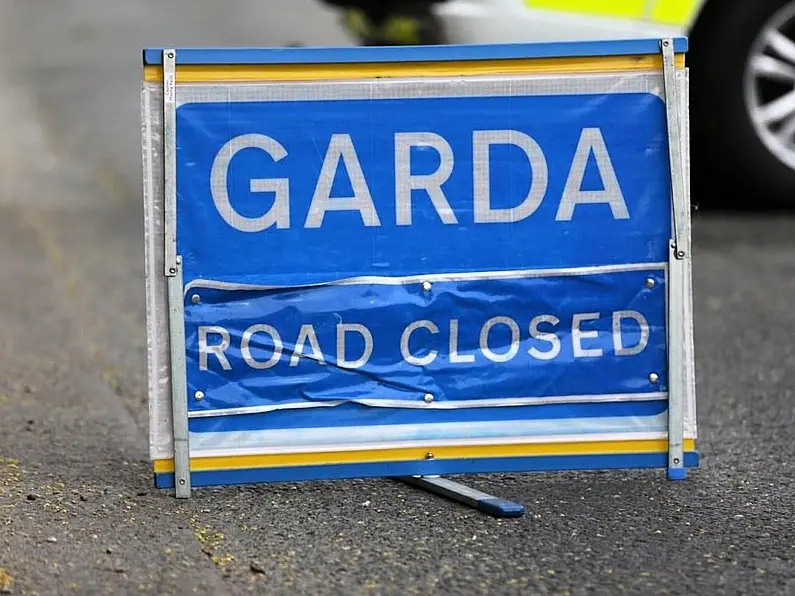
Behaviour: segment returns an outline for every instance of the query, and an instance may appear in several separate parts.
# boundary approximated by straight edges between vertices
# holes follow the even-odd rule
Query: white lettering
[[[582,314],[574,314],[572,324],[572,337],[574,357],[578,358],[587,357],[597,357],[602,356],[603,352],[601,348],[585,349],[582,346],[582,340],[598,338],[598,330],[587,331],[583,331],[579,328],[582,321],[599,320],[599,313],[584,313]]]
[[[305,228],[318,228],[322,226],[326,211],[359,211],[363,222],[365,226],[380,226],[380,220],[375,208],[370,192],[350,135],[346,134],[333,134],[322,165],[322,166],[305,224]],[[342,160],[353,189],[353,197],[337,198],[330,198],[332,185],[339,166],[340,159]]]
[[[614,219],[628,219],[630,216],[603,137],[600,128],[587,128],[582,131],[565,187],[557,213],[556,220],[561,221],[568,221],[572,219],[577,204],[600,204],[605,203],[609,205]],[[599,171],[603,186],[603,190],[582,191],[581,188],[589,158],[592,151]]]
[[[299,332],[290,362],[291,367],[297,366],[302,356],[316,361],[321,364],[325,364],[325,360],[320,347],[314,327],[310,324],[303,324]],[[312,351],[310,355],[304,356],[303,352],[307,341],[309,342]]]
[[[561,320],[553,314],[538,314],[529,321],[529,342],[525,353],[537,361],[550,361],[560,357],[564,342],[570,341],[574,358],[597,358],[609,351],[606,345],[600,346],[600,338],[606,339],[597,322],[611,316],[613,352],[619,356],[632,356],[643,352],[650,344],[650,326],[645,316],[637,310],[622,310],[603,314],[598,312],[574,313],[569,328],[560,329]],[[520,351],[522,338],[519,324],[509,316],[495,316],[484,322],[479,331],[478,346],[460,353],[461,319],[449,319],[449,354],[440,348],[432,349],[433,343],[445,340],[432,338],[441,334],[440,324],[424,319],[411,322],[402,331],[398,347],[403,360],[411,366],[426,367],[442,357],[454,364],[470,364],[476,361],[478,353],[491,362],[504,363],[514,359]],[[250,325],[241,336],[240,354],[248,366],[255,369],[268,369],[278,365],[286,350],[290,351],[289,366],[296,368],[305,357],[323,365],[327,364],[328,353],[323,353],[316,328],[311,324],[302,324],[294,345],[284,343],[277,329],[266,323]],[[340,368],[355,369],[366,366],[374,351],[374,333],[364,325],[356,323],[338,323],[336,327],[336,363]],[[222,326],[199,326],[198,331],[199,369],[207,371],[211,354],[225,371],[233,369],[228,352],[231,344],[229,331]],[[359,339],[354,339],[354,348],[350,344],[350,332],[361,336],[362,348],[357,349]],[[507,326],[510,338],[503,329],[495,334],[492,330],[499,325]],[[471,325],[464,325],[463,332],[475,333]]]
[[[369,329],[363,325],[359,324],[345,324],[341,323],[337,325],[337,363],[339,367],[355,369],[361,367],[366,364],[372,354],[373,348],[373,338]],[[352,361],[346,360],[346,332],[357,332],[363,337],[365,346],[363,353],[358,359]]]
[[[520,330],[518,325],[512,318],[501,316],[490,318],[481,329],[480,338],[480,347],[483,354],[490,360],[494,362],[506,362],[515,357],[518,352],[519,348]],[[502,354],[495,353],[489,348],[488,341],[488,337],[491,330],[496,324],[503,324],[508,326],[511,331],[511,342],[507,351]]]
[[[281,357],[283,348],[281,338],[277,330],[272,326],[265,324],[255,324],[246,329],[242,336],[241,345],[241,352],[245,361],[251,368],[258,369],[267,369],[276,365]],[[273,347],[273,352],[270,358],[265,361],[258,361],[251,355],[250,344],[252,338],[255,333],[265,333],[271,336]]]
[[[615,353],[619,356],[630,356],[638,354],[644,350],[648,344],[650,332],[648,323],[646,319],[640,312],[628,310],[614,312],[612,319],[613,341]],[[638,323],[641,332],[639,341],[635,346],[629,347],[624,347],[621,332],[621,319],[633,319]]]
[[[412,225],[412,190],[426,190],[434,207],[443,223],[455,225],[458,221],[441,188],[451,175],[454,167],[454,158],[452,148],[444,138],[437,134],[429,132],[416,132],[412,133],[395,133],[395,181],[396,203],[396,225]],[[421,175],[411,174],[411,147],[419,147],[424,150],[431,149],[438,153],[440,160],[439,167],[433,173]]]
[[[528,217],[538,209],[545,195],[548,184],[548,172],[546,160],[541,148],[533,138],[521,132],[513,130],[488,130],[473,132],[474,223],[510,223],[519,221]],[[531,178],[529,191],[525,199],[518,206],[510,208],[491,208],[490,171],[490,146],[494,144],[508,144],[517,146],[525,153],[531,165]]]
[[[462,355],[458,353],[459,331],[459,323],[458,319],[452,319],[449,326],[450,330],[449,347],[449,358],[451,363],[470,363],[475,361],[475,357],[474,354],[466,354]]]
[[[409,364],[416,366],[426,366],[433,362],[437,356],[437,350],[430,350],[426,356],[420,357],[413,356],[410,351],[409,346],[411,334],[416,330],[420,328],[426,329],[435,334],[439,332],[438,326],[432,322],[427,320],[420,320],[412,323],[406,327],[401,336],[400,349],[404,360]]]
[[[230,370],[231,366],[228,359],[224,353],[230,347],[230,334],[225,328],[218,326],[200,326],[198,330],[198,339],[200,370],[208,370],[208,355],[213,354],[218,360],[224,370]],[[210,334],[221,336],[221,343],[213,345],[208,345],[206,337]]]
[[[278,228],[290,228],[289,201],[289,180],[285,178],[275,179],[251,179],[249,190],[253,193],[273,192],[275,196],[273,204],[269,210],[259,217],[246,217],[237,212],[231,204],[228,192],[228,171],[231,160],[240,150],[254,148],[264,151],[276,162],[284,158],[288,153],[279,142],[268,136],[259,134],[245,134],[233,138],[223,146],[216,156],[211,169],[211,193],[217,211],[230,226],[242,232],[260,232],[274,225]]]
[[[549,176],[547,160],[538,142],[524,132],[506,129],[472,131],[473,186],[473,223],[513,223],[526,219],[538,210],[548,190]],[[460,223],[442,188],[454,171],[455,158],[451,144],[439,134],[428,131],[394,133],[395,210],[397,226],[412,226],[413,191],[425,191],[442,223],[450,225]],[[256,133],[235,136],[218,151],[211,168],[211,193],[216,209],[226,223],[241,232],[256,233],[275,227],[281,229],[290,227],[290,180],[286,178],[252,178],[249,182],[250,193],[273,193],[273,203],[261,216],[245,216],[234,208],[230,199],[228,174],[231,160],[243,149],[257,149],[266,153],[276,164],[289,154],[285,147],[272,137]],[[350,134],[340,133],[332,135],[324,157],[304,224],[305,228],[318,228],[323,225],[325,214],[330,211],[358,211],[364,226],[377,227],[382,224]],[[628,219],[630,215],[601,129],[585,127],[581,132],[555,218],[559,221],[571,221],[578,204],[607,204],[614,219]],[[491,149],[492,145],[511,145],[521,150],[530,164],[531,174],[528,192],[517,206],[503,208],[491,207]],[[439,166],[429,174],[412,173],[411,153],[418,150],[427,153],[433,151],[439,156]],[[353,192],[351,197],[331,197],[333,182],[341,167],[349,178]],[[592,154],[602,182],[602,190],[583,190],[582,186]]]
[[[531,320],[530,327],[530,334],[532,338],[550,343],[552,347],[547,351],[540,351],[534,346],[528,350],[529,355],[540,360],[552,360],[560,353],[561,347],[561,341],[555,333],[541,332],[537,327],[542,323],[547,323],[555,326],[559,323],[559,319],[552,315],[538,315]]]

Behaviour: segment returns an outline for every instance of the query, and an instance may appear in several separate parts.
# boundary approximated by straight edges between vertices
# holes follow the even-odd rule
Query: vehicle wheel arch
[[[724,0],[704,0],[695,11],[691,24],[688,29],[687,34],[689,45],[688,53],[692,55],[699,53],[699,48],[702,41],[706,42],[710,37],[717,32],[717,24],[720,20],[720,13],[722,8],[726,9]]]

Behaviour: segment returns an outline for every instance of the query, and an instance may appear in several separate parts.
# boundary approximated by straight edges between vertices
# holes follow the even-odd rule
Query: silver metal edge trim
[[[172,424],[175,473],[175,497],[188,498],[191,492],[187,389],[183,293],[183,269],[181,259],[176,253],[177,190],[176,179],[176,88],[175,78],[176,50],[167,48],[163,53],[164,76],[163,81],[163,143],[165,168],[164,172],[165,270],[168,286],[169,336],[170,347]]]
[[[682,132],[680,124],[680,91],[674,57],[672,39],[661,40],[665,86],[665,98],[672,190],[673,237],[669,250],[668,310],[669,314],[667,330],[669,339],[668,350],[669,415],[668,420],[668,470],[684,470],[684,400],[687,394],[687,381],[684,313],[685,315],[686,267],[685,259],[689,257],[689,243],[686,237],[687,211],[685,204],[684,173],[682,158]]]
[[[668,396],[668,392],[592,395],[580,395],[545,397],[519,397],[513,398],[469,400],[463,403],[455,402],[436,402],[428,403],[405,400],[376,400],[372,399],[338,400],[323,402],[300,402],[267,406],[259,406],[193,411],[188,414],[188,418],[218,417],[245,414],[267,413],[275,411],[321,407],[331,407],[347,403],[355,403],[371,407],[391,408],[448,410],[484,407],[505,407],[570,403],[574,405],[593,403],[612,403],[628,401],[652,401],[664,399]]]
[[[628,264],[563,268],[473,272],[423,274],[399,277],[375,276],[362,276],[324,282],[291,286],[246,284],[200,279],[192,280],[185,288],[185,294],[193,289],[200,288],[234,291],[239,290],[256,290],[295,289],[366,284],[391,285],[403,285],[427,282],[449,282],[477,280],[496,280],[590,275],[595,274],[661,270],[667,270],[668,263],[655,262],[651,263],[632,263]]]

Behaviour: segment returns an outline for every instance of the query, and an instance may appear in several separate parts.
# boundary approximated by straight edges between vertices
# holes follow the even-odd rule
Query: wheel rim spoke
[[[764,55],[759,55],[752,58],[752,67],[755,74],[762,78],[767,78],[775,80],[795,82],[795,66],[789,64],[779,59]]]
[[[767,41],[770,47],[782,58],[789,61],[790,63],[795,64],[795,43],[783,34],[777,30],[773,29],[766,34]]]
[[[795,139],[795,115],[789,117],[776,134],[776,136],[781,144],[788,147],[792,146]]]
[[[761,121],[766,124],[773,124],[787,117],[795,114],[795,91],[793,91],[759,108],[758,115]]]
[[[780,161],[795,171],[795,40],[792,35],[795,30],[795,0],[788,0],[767,22],[760,30],[746,63],[744,90],[746,109],[759,140]]]

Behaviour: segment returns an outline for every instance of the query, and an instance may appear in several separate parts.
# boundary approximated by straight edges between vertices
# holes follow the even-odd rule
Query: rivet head
[[[432,286],[431,282],[429,281],[425,281],[423,282],[422,283],[422,287],[423,291],[427,292],[431,290]]]
[[[434,401],[434,397],[433,394],[429,393],[428,393],[424,395],[424,400],[426,403],[430,403]]]
[[[186,483],[185,479],[180,479],[179,482],[180,485],[185,485]]]
[[[646,287],[650,289],[655,287],[656,283],[655,279],[651,278],[647,278],[645,284]]]
[[[200,303],[201,299],[201,297],[197,294],[193,294],[191,297],[191,301],[193,304],[197,304]]]
[[[684,251],[680,251],[677,253],[679,258],[684,258],[685,255]]]
[[[194,393],[194,398],[199,401],[203,399],[205,396],[204,392],[203,392],[199,390]]]
[[[431,452],[427,452],[425,456],[426,459],[434,459],[434,454]]]
[[[673,461],[674,464],[677,465],[680,463],[680,459],[678,458],[674,458]]]
[[[176,269],[175,267],[171,267],[170,266],[169,271],[171,274],[175,274],[176,273]]]
[[[652,383],[656,384],[659,380],[659,376],[657,373],[653,372],[649,374],[649,381]]]

